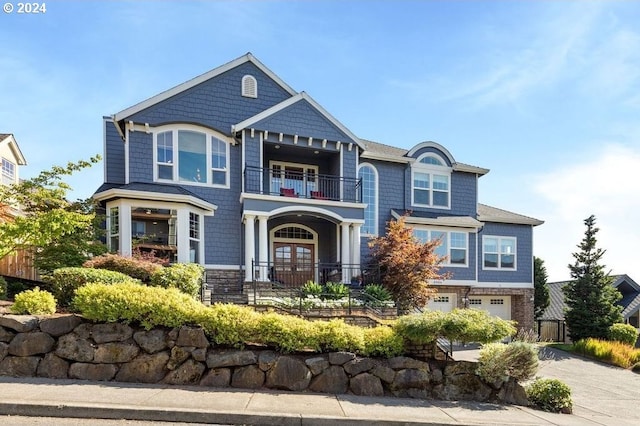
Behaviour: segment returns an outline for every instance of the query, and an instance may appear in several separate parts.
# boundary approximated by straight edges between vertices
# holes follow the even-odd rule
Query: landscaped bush
[[[394,331],[392,327],[382,325],[374,328],[364,328],[364,347],[362,353],[365,356],[376,356],[389,358],[400,355],[405,352],[403,338]]]
[[[89,283],[95,283],[112,284],[132,280],[129,276],[118,272],[106,270],[77,267],[69,267],[67,268],[60,268],[55,270],[52,275],[45,277],[48,288],[53,294],[61,307],[69,307],[73,298],[75,290]]]
[[[73,302],[73,307],[85,317],[93,321],[138,323],[147,330],[156,326],[177,327],[186,324],[193,324],[198,319],[200,310],[205,309],[203,305],[192,298],[176,289],[166,289],[145,286],[131,279],[130,281],[111,285],[99,283],[86,285],[77,289]]]
[[[37,287],[33,289],[25,291],[15,295],[14,303],[11,307],[11,311],[15,314],[44,315],[52,314],[56,312],[56,300],[52,294]]]
[[[427,311],[421,314],[407,315],[398,319],[395,328],[399,334],[412,343],[417,344],[424,344],[432,342],[440,336],[452,341],[487,343],[498,341],[516,333],[513,322],[489,315],[486,311],[470,309],[456,309],[447,313],[439,311]]]
[[[260,315],[250,308],[245,306],[218,303],[208,307],[203,306],[197,314],[196,323],[202,326],[206,333],[216,344],[236,346],[237,347],[242,346],[248,342],[256,342],[256,334],[257,322]]]
[[[144,258],[127,257],[115,254],[108,253],[100,256],[96,256],[82,265],[86,268],[104,269],[119,272],[147,283],[149,282],[153,273],[162,268],[161,259],[154,261]]]
[[[349,287],[343,283],[327,282],[324,289],[323,296],[324,298],[332,300],[336,300],[345,297],[349,296]]]
[[[202,280],[204,269],[201,265],[193,263],[183,264],[185,263],[176,263],[166,267],[162,267],[153,272],[150,279],[150,285],[166,288],[176,288],[184,293],[188,294],[194,298],[198,298],[202,285]]]
[[[8,295],[8,288],[6,280],[2,277],[0,275],[0,300],[6,300],[6,299]]]
[[[258,316],[255,332],[257,342],[263,344],[274,347],[283,352],[293,352],[312,349],[310,350],[320,351],[320,343],[316,332],[314,329],[314,323],[298,317],[269,312]]]
[[[390,291],[386,288],[380,284],[368,284],[364,289],[363,293],[365,296],[365,304],[376,307],[387,306],[389,305],[383,302],[392,301],[392,295]]]
[[[536,345],[530,343],[519,341],[515,341],[509,344],[497,343],[491,343],[484,345],[480,351],[478,362],[477,374],[486,381],[490,383],[495,383],[501,381],[506,381],[510,376],[521,382],[534,377],[538,369],[538,349]]]
[[[347,324],[341,319],[333,319],[329,321],[316,321],[311,323],[313,327],[314,333],[319,343],[320,350],[324,352],[337,351],[346,351],[358,353],[362,353],[364,346],[364,328]]]
[[[525,388],[529,402],[541,410],[552,412],[563,412],[570,413],[572,408],[571,390],[569,386],[557,379],[540,378],[535,380]]]
[[[638,337],[638,330],[630,324],[617,323],[612,325],[609,329],[609,340],[615,341],[627,344],[634,347]]]
[[[636,349],[624,343],[588,338],[574,343],[573,347],[573,351],[592,358],[624,368],[629,368],[640,361],[640,349]]]
[[[302,286],[301,291],[304,297],[305,296],[320,296],[323,292],[323,287],[322,285],[317,283],[310,280],[309,280]]]

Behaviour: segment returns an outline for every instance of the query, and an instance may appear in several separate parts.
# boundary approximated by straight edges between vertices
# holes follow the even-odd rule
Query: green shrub
[[[15,297],[15,295],[24,291],[27,290],[31,289],[30,286],[20,281],[11,281],[7,283],[7,298],[11,298]],[[45,285],[46,287],[46,283],[42,283]]]
[[[5,277],[0,276],[0,300],[6,300],[8,296],[8,288],[7,281],[3,278]]]
[[[363,330],[364,338],[364,347],[362,351],[362,355],[367,356],[384,357],[389,358],[400,355],[404,353],[404,342],[401,336],[396,333],[391,326],[378,326],[374,328],[367,328]]]
[[[609,340],[615,341],[627,344],[634,347],[638,337],[638,330],[630,324],[617,323],[610,326],[609,331]]]
[[[331,300],[335,300],[340,299],[349,295],[349,287],[343,283],[327,282],[325,286],[323,295],[327,299]]]
[[[95,257],[83,264],[83,267],[87,268],[104,269],[119,272],[146,283],[150,282],[152,274],[163,266],[156,261],[145,258],[144,259],[131,257],[127,257],[110,253]]]
[[[44,277],[49,289],[53,294],[61,307],[69,307],[73,298],[75,290],[89,283],[99,283],[110,284],[129,281],[132,279],[128,276],[119,272],[104,270],[79,267],[57,268],[50,276]]]
[[[256,334],[257,321],[260,315],[249,307],[232,304],[226,304],[218,303],[208,307],[204,307],[198,313],[197,323],[201,325],[207,334],[216,344],[225,345],[229,345],[238,347],[250,342],[258,343]]]
[[[380,284],[368,284],[364,289],[363,293],[367,296],[365,299],[365,303],[374,306],[384,306],[385,304],[379,302],[392,301],[392,295],[390,291],[386,288]]]
[[[138,323],[147,330],[156,326],[177,327],[186,324],[195,324],[204,306],[189,296],[176,289],[167,289],[146,286],[134,280],[129,281],[110,285],[101,283],[89,284],[77,289],[73,302],[73,307],[86,318],[96,321],[113,322]]]
[[[11,307],[11,311],[16,314],[44,315],[56,313],[56,301],[53,295],[47,291],[41,290],[37,287],[31,290],[27,290],[16,295],[15,296],[14,304]]]
[[[185,263],[175,263],[166,267],[162,267],[153,272],[150,279],[150,285],[166,288],[176,288],[186,294],[188,294],[195,299],[199,298],[202,285],[202,280],[204,269],[201,265],[193,263],[183,264]]]
[[[316,351],[320,351],[320,343],[312,322],[298,317],[269,312],[258,316],[255,332],[259,343],[274,347],[283,352],[296,352],[310,349]]]
[[[314,334],[319,343],[320,350],[324,352],[333,351],[345,351],[361,353],[364,348],[364,328],[347,324],[341,319],[333,319],[329,321],[321,321],[311,322],[315,332]]]
[[[506,381],[508,377],[512,377],[519,381],[525,381],[535,376],[538,369],[538,349],[536,345],[530,343],[519,341],[515,341],[509,344],[497,343],[492,343],[484,345],[480,351],[478,363],[477,374],[487,382],[492,383],[500,381]]]
[[[322,285],[317,283],[310,280],[309,280],[302,286],[301,290],[303,295],[306,296],[320,296],[323,292],[323,287]]]
[[[489,315],[486,311],[470,309],[456,309],[447,313],[439,311],[427,311],[423,313],[404,316],[398,319],[395,326],[396,332],[413,344],[424,344],[432,342],[439,337],[444,337],[451,341],[487,343],[498,341],[517,332],[512,322]]]
[[[569,386],[557,379],[540,378],[529,384],[525,389],[530,403],[542,410],[552,412],[570,412],[572,407],[571,390]]]

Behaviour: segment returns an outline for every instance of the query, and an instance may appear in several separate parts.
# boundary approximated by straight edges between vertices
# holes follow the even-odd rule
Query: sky
[[[627,274],[640,283],[640,233],[637,228],[640,194],[640,2],[607,0],[543,1],[402,1],[137,1],[47,1],[45,13],[17,13],[18,1],[2,0],[14,6],[13,13],[0,12],[0,133],[13,133],[29,165],[21,167],[19,176],[29,178],[48,168],[103,153],[102,119],[249,52],[297,91],[305,91],[358,137],[408,149],[423,141],[435,141],[446,147],[457,161],[491,169],[479,182],[479,202],[546,221],[534,229],[534,255],[543,259],[551,282],[570,279],[569,266],[585,231],[584,219],[595,214],[599,247],[607,250],[601,262],[614,274]],[[73,187],[72,198],[89,198],[102,182],[103,172],[101,163],[66,180]]]

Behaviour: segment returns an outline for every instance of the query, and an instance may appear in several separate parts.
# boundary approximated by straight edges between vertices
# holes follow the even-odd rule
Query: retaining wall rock
[[[512,379],[498,387],[483,382],[475,373],[476,363],[401,356],[389,359],[363,358],[349,352],[282,354],[270,348],[254,347],[235,349],[217,346],[209,340],[201,328],[188,326],[173,329],[160,327],[150,330],[119,323],[106,324],[94,323],[75,315],[59,315],[47,317],[0,315],[0,375],[10,376],[150,383],[255,389],[261,388],[332,393],[349,393],[366,396],[390,396],[502,402],[526,405],[526,395],[521,385]],[[425,348],[421,354],[430,352]]]

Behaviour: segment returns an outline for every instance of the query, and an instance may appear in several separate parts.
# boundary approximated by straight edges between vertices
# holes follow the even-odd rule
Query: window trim
[[[482,235],[482,243],[481,262],[483,270],[494,271],[508,271],[512,272],[518,270],[517,266],[518,266],[517,258],[518,252],[518,244],[517,237],[512,236],[486,235]],[[500,250],[502,239],[507,240],[513,240],[515,249],[513,254],[514,258],[514,268],[502,267],[501,264],[502,254]],[[498,254],[498,262],[496,267],[489,267],[485,266],[485,238],[492,238],[497,239],[498,253],[490,252],[488,254]]]
[[[358,168],[357,175],[360,179],[360,170],[365,167],[370,167],[375,177],[374,189],[375,193],[375,200],[373,226],[374,232],[372,233],[364,232],[362,228],[366,225],[366,216],[365,219],[365,223],[361,229],[362,231],[361,236],[377,236],[378,234],[379,212],[378,214],[379,198],[379,175],[377,170],[375,166],[370,163],[366,162],[360,164]],[[364,194],[362,200],[364,203]],[[365,211],[366,214],[366,208]]]
[[[16,182],[16,170],[17,168],[15,163],[4,157],[2,157],[0,162],[1,182],[11,182],[12,184]]]
[[[175,124],[155,128],[153,134],[153,182],[170,183],[194,186],[203,186],[213,188],[229,189],[231,180],[230,151],[231,141],[229,137],[211,129],[201,126],[186,124]],[[179,131],[186,131],[204,134],[205,138],[206,182],[201,182],[180,180],[179,175],[180,150],[179,139]],[[165,179],[159,178],[158,166],[162,165],[166,166],[170,164],[158,161],[158,136],[166,132],[172,132],[172,141],[173,163],[171,163],[172,169],[172,179]],[[226,167],[225,180],[225,184],[214,184],[212,181],[212,170],[220,171],[225,169],[214,169],[212,157],[213,151],[212,146],[213,138],[216,138],[225,144]],[[205,174],[205,171],[200,172]]]
[[[451,185],[452,168],[447,166],[446,160],[441,156],[435,153],[429,152],[421,155],[412,163],[411,170],[411,205],[418,207],[425,207],[444,210],[451,210],[451,194],[452,190]],[[434,190],[434,176],[445,176],[447,179],[448,188],[446,192],[447,196],[447,206],[434,205],[434,192],[444,193],[446,191],[438,190]],[[416,189],[429,190],[429,200],[428,204],[417,203],[415,199],[415,193]],[[427,174],[429,178],[429,184],[428,188],[416,188],[415,183],[417,173]],[[425,164],[420,162],[426,158],[433,158],[442,163],[443,166],[432,164]]]
[[[470,247],[469,249],[470,242],[469,233],[458,229],[446,229],[433,227],[417,226],[413,226],[412,236],[416,230],[428,232],[430,242],[431,238],[431,232],[445,233],[447,240],[447,258],[446,263],[442,263],[442,267],[463,268],[468,268],[470,264]],[[451,233],[457,233],[465,235],[466,244],[465,251],[466,252],[465,259],[465,263],[451,263]],[[462,248],[456,247],[457,250]]]

